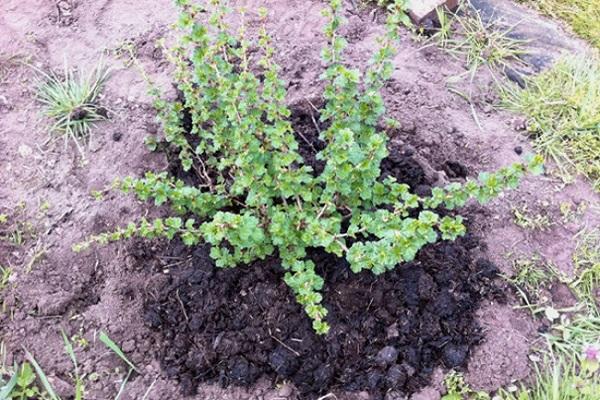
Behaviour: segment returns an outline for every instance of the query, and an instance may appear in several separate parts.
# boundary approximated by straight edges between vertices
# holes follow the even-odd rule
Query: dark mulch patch
[[[216,381],[223,385],[250,385],[263,375],[276,380],[286,379],[292,381],[307,399],[336,388],[353,391],[362,389],[382,397],[389,389],[410,393],[426,385],[434,368],[441,365],[450,368],[466,366],[470,348],[481,340],[482,336],[474,314],[482,298],[495,289],[489,282],[498,272],[494,266],[483,260],[474,260],[470,253],[479,243],[468,237],[453,243],[443,242],[424,249],[415,262],[402,265],[395,270],[378,277],[369,273],[353,274],[343,260],[315,251],[311,255],[326,278],[324,297],[332,330],[326,337],[315,335],[308,319],[282,280],[283,272],[274,258],[248,266],[224,270],[215,268],[204,246],[191,252],[191,261],[171,274],[169,282],[159,289],[159,297],[147,303],[145,319],[148,325],[162,334],[163,343],[158,356],[168,375],[179,377],[184,394],[192,394],[199,382]],[[190,252],[181,245],[172,245],[166,254],[181,256]]]
[[[193,394],[198,384],[206,381],[229,385],[251,385],[263,375],[277,381],[288,380],[293,382],[304,398],[312,398],[335,389],[351,391],[366,390],[381,399],[390,390],[411,393],[426,385],[435,367],[461,368],[466,366],[470,349],[482,339],[481,330],[475,319],[475,312],[484,296],[499,294],[492,281],[498,270],[490,263],[474,256],[481,243],[475,238],[468,236],[453,242],[442,242],[423,249],[416,260],[378,277],[368,272],[353,274],[345,261],[318,250],[308,252],[327,282],[323,294],[331,330],[327,336],[316,336],[309,320],[283,281],[283,272],[276,257],[234,269],[217,269],[210,258],[208,246],[188,249],[174,241],[164,252],[168,257],[188,257],[188,262],[172,270],[167,283],[155,288],[156,295],[146,304],[145,319],[149,326],[160,333],[162,341],[158,356],[167,374],[180,380],[184,394]],[[324,145],[318,139],[317,116],[295,110],[292,117],[302,156],[318,172],[324,169],[314,155]],[[415,188],[429,185],[421,167],[403,149],[390,149],[390,155],[382,164],[382,176],[391,175]],[[461,163],[449,162],[446,166],[457,176],[465,175]],[[172,165],[172,172],[188,181],[195,180]]]

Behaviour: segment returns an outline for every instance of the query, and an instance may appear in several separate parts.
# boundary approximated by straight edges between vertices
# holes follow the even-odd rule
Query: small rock
[[[454,368],[462,365],[467,357],[467,347],[463,345],[458,345],[450,343],[444,347],[443,352],[443,360],[445,364],[448,368]]]
[[[112,140],[116,142],[118,142],[120,141],[122,137],[122,133],[118,131],[117,131],[112,134]]]
[[[424,389],[423,389],[417,393],[413,394],[410,398],[410,400],[440,400],[441,398],[441,394],[436,389],[430,388],[426,388]]]
[[[156,124],[152,123],[147,123],[145,127],[146,128],[146,132],[153,135],[158,133],[158,128]]]
[[[285,384],[281,386],[278,391],[278,396],[285,398],[288,398],[292,396],[293,390],[291,386],[287,384]]]
[[[453,134],[457,132],[458,132],[458,128],[456,126],[452,125],[447,128],[447,133],[449,134]]]
[[[369,388],[373,389],[377,388],[380,384],[380,383],[383,378],[383,374],[376,370],[373,370],[368,373],[367,379],[367,383],[369,387]]]
[[[407,400],[408,398],[404,395],[401,393],[397,391],[391,391],[387,393],[386,394],[384,400]]]
[[[514,151],[517,155],[521,155],[523,152],[523,148],[521,146],[517,146],[514,149]]]
[[[30,156],[33,152],[31,147],[25,144],[22,144],[18,147],[18,151],[21,156],[25,158],[26,157]]]
[[[402,363],[402,365],[401,365],[406,372],[407,376],[412,377],[415,373],[416,371],[414,367],[407,363]]]
[[[399,333],[397,325],[397,323],[395,323],[386,328],[386,338],[389,339],[399,337]]]
[[[108,109],[105,107],[101,106],[96,109],[96,113],[101,116],[105,118],[108,118]]]
[[[379,351],[375,359],[378,364],[383,365],[389,365],[395,363],[398,357],[399,352],[395,347],[391,346],[386,346]]]
[[[386,382],[390,388],[394,388],[401,387],[406,382],[407,376],[406,372],[402,366],[395,364],[390,367],[386,375]]]
[[[525,131],[527,128],[527,120],[524,118],[518,118],[514,119],[512,124],[515,131]]]
[[[525,81],[521,73],[518,71],[507,66],[507,67],[504,68],[504,72],[507,77],[512,81],[518,84],[521,89],[523,89],[527,86]]]
[[[404,155],[408,157],[409,157],[413,156],[416,152],[416,149],[411,145],[406,145],[404,148]]]
[[[127,353],[128,352],[133,352],[135,349],[135,341],[133,340],[129,340],[125,342],[124,342],[122,346],[122,350]]]
[[[443,6],[450,10],[456,9],[458,5],[458,0],[412,0],[407,3],[407,13],[415,24],[419,25],[426,19],[430,18],[435,18],[437,8]]]
[[[370,396],[368,392],[364,391],[362,391],[358,393],[357,396],[360,400],[370,400]]]
[[[57,377],[48,377],[48,380],[52,386],[57,395],[61,398],[68,398],[74,395],[72,385],[65,381]]]
[[[402,131],[406,133],[412,134],[416,133],[417,128],[415,122],[413,121],[409,121],[402,125]]]

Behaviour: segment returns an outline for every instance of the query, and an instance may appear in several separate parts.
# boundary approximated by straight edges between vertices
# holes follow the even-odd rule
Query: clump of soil
[[[422,250],[416,261],[398,266],[395,270],[377,277],[368,272],[353,274],[345,261],[316,250],[310,254],[325,278],[324,303],[329,311],[328,320],[332,328],[327,336],[316,336],[309,320],[283,281],[283,272],[275,258],[232,269],[218,269],[214,265],[205,246],[190,250],[179,244],[173,244],[165,251],[169,256],[188,257],[189,261],[171,272],[168,282],[155,289],[158,295],[145,305],[146,324],[161,334],[163,343],[157,355],[169,377],[179,377],[184,395],[193,394],[198,384],[205,381],[218,382],[222,385],[251,385],[261,376],[292,381],[305,399],[336,389],[352,391],[366,390],[380,398],[389,390],[411,393],[426,385],[435,366],[458,368],[466,366],[470,348],[483,338],[474,314],[482,298],[494,290],[491,282],[498,270],[489,262],[474,259],[471,253],[480,243],[470,236],[454,242],[442,242]]]

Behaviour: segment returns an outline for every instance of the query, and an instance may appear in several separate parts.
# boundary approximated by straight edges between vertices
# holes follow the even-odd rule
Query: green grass
[[[109,70],[100,62],[99,65],[90,72],[85,74],[79,71],[75,71],[65,65],[62,75],[53,72],[47,73],[37,69],[40,79],[37,97],[45,108],[44,114],[54,120],[51,130],[74,142],[83,157],[83,151],[79,141],[89,136],[93,122],[106,118],[106,109],[102,110],[97,103],[101,90],[109,75]]]
[[[581,371],[578,364],[566,360],[561,358],[544,361],[543,365],[549,365],[550,367],[543,369],[536,365],[535,376],[535,382],[529,387],[522,386],[514,392],[509,392],[503,389],[496,397],[502,400],[598,400],[600,391],[600,377],[596,374],[586,374]]]
[[[511,85],[502,89],[503,102],[505,107],[515,112],[523,114],[527,117],[527,127],[535,148],[556,163],[559,175],[567,180],[572,179],[572,173],[579,173],[589,178],[593,183],[595,189],[600,192],[600,60],[591,56],[574,56],[561,59],[550,69],[529,79],[525,91]]]
[[[538,256],[533,256],[535,257],[518,259],[513,262],[514,276],[510,278],[510,282],[526,290],[530,293],[538,293],[543,288],[548,286],[552,282],[553,278],[552,272],[548,270]]]
[[[26,361],[19,366],[7,366],[5,361],[6,353],[4,346],[0,344],[0,357],[3,361],[0,365],[0,400],[29,400],[33,399],[54,400],[63,400],[56,392],[49,381],[46,374],[31,352],[25,350]],[[72,342],[65,333],[61,331],[65,351],[73,365],[72,377],[74,382],[74,400],[86,400],[85,383],[86,376],[81,374],[80,368]],[[119,400],[123,394],[126,385],[131,375],[136,369],[135,365],[128,359],[118,345],[108,337],[105,333],[101,332],[99,340],[109,349],[113,352],[129,366],[129,370],[122,381],[114,400]],[[145,400],[153,387],[154,383],[147,390],[142,399]]]
[[[567,22],[578,35],[587,40],[596,47],[600,48],[600,0],[518,0],[521,2],[529,5],[537,9],[544,14],[557,19],[561,19]]]
[[[576,250],[573,257],[573,261],[577,278],[572,285],[573,290],[579,299],[589,305],[593,312],[599,315],[598,310],[598,295],[600,288],[600,229],[596,229],[591,231],[583,232],[582,236],[578,243]]]
[[[458,23],[458,29],[454,38],[450,38],[450,34],[446,32],[442,34],[444,38],[443,45],[449,53],[465,60],[469,73],[472,77],[482,66],[488,66],[492,72],[496,70],[502,70],[507,66],[516,63],[523,63],[519,57],[526,53],[523,47],[524,42],[510,37],[511,28],[503,30],[492,22],[486,24],[482,19],[480,13],[473,9],[467,9],[464,15],[455,15],[453,19]],[[445,20],[444,25],[448,26],[450,22]],[[446,27],[446,31],[450,29]]]
[[[600,316],[581,314],[575,316],[570,320],[566,320],[562,323],[554,327],[550,333],[544,335],[547,340],[550,347],[551,351],[563,357],[575,358],[583,352],[585,346],[592,344],[598,344],[600,337]]]

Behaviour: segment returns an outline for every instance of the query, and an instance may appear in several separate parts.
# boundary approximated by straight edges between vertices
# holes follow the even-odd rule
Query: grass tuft
[[[45,115],[55,120],[51,130],[65,137],[65,140],[73,140],[83,157],[83,152],[79,141],[88,137],[90,133],[92,123],[106,118],[106,109],[100,107],[97,103],[101,90],[109,75],[109,69],[101,62],[88,75],[70,68],[65,64],[62,76],[53,72],[47,73],[36,69],[40,75],[40,82],[37,96],[39,100],[45,107]]]
[[[552,359],[547,359],[542,363],[552,367],[542,369],[536,363],[535,370],[535,383],[530,387],[521,386],[520,388],[512,392],[501,390],[494,399],[509,400],[598,400],[598,393],[600,393],[600,377],[596,374],[588,374],[581,370],[578,364],[559,357],[559,358],[550,357]]]
[[[520,57],[526,53],[523,47],[524,41],[510,37],[511,28],[504,29],[491,22],[486,24],[477,10],[467,9],[464,15],[457,15],[453,18],[459,25],[459,36],[455,38],[450,38],[448,33],[444,34],[443,46],[451,54],[465,60],[469,72],[472,76],[483,66],[488,66],[492,72],[496,70],[503,70],[513,64],[524,64]],[[450,24],[446,20],[445,25]]]
[[[572,180],[572,173],[579,173],[591,179],[596,190],[600,192],[600,72],[599,59],[592,57],[577,56],[561,59],[550,69],[528,80],[527,89],[521,90],[513,86],[505,87],[502,92],[505,107],[513,111],[524,114],[528,120],[527,129],[537,150],[556,162],[561,177],[566,180]]]

